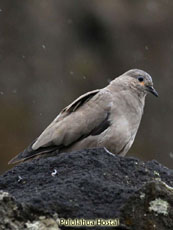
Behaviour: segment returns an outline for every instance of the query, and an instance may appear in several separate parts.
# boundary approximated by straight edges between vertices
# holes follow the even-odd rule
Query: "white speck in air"
[[[43,43],[42,45],[42,48],[45,49],[46,49],[46,47]]]

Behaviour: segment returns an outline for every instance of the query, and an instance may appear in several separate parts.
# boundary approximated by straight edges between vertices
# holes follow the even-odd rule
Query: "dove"
[[[125,156],[133,143],[140,124],[144,109],[146,95],[150,93],[158,97],[158,93],[154,88],[152,79],[150,75],[144,71],[139,69],[132,69],[117,77],[109,83],[106,87],[88,92],[78,98],[62,110],[59,114],[41,134],[38,138],[37,138],[22,152],[12,159],[9,163],[17,163],[44,156],[51,156],[51,152],[58,154],[62,152],[67,152],[76,151],[84,149],[97,148],[103,147],[113,154],[118,154],[121,156]]]

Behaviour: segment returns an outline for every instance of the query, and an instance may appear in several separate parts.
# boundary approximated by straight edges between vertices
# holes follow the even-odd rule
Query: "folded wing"
[[[20,153],[8,163],[15,163],[27,160],[43,154],[57,150],[70,145],[90,135],[97,135],[107,128],[110,124],[109,119],[109,98],[104,95],[101,90],[95,90],[85,94],[81,96],[68,106],[62,110],[58,116],[55,119],[43,132],[33,143],[21,153]]]

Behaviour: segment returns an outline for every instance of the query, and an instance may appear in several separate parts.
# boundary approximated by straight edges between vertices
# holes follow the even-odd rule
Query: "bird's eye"
[[[139,82],[143,82],[144,78],[140,76],[141,77],[138,77]]]

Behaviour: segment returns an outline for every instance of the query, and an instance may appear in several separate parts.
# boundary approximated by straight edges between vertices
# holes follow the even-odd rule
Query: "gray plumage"
[[[20,153],[8,163],[14,163],[24,161],[32,158],[39,157],[57,150],[56,153],[80,150],[85,148],[104,147],[109,151],[115,154],[119,154],[123,156],[128,152],[134,140],[142,117],[145,101],[145,97],[149,91],[156,96],[159,96],[154,88],[151,76],[142,70],[132,69],[111,81],[109,85],[102,89],[95,90],[87,93],[81,96],[60,112],[60,113],[55,119],[32,144],[21,153]]]

